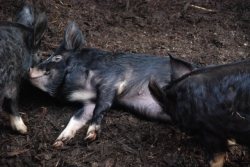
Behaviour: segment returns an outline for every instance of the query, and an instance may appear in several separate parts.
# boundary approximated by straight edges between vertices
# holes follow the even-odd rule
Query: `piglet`
[[[100,131],[101,122],[104,116],[110,109],[114,103],[127,108],[136,114],[142,115],[152,120],[162,121],[167,122],[171,121],[170,117],[164,112],[162,106],[158,102],[151,94],[148,87],[150,76],[154,75],[160,86],[168,85],[170,78],[170,65],[169,58],[162,56],[140,54],[124,53],[113,53],[91,48],[81,48],[84,42],[84,37],[74,21],[67,26],[63,40],[61,44],[51,56],[44,62],[30,69],[30,80],[33,85],[48,93],[52,96],[62,100],[79,102],[83,105],[74,116],[70,120],[67,126],[56,140],[54,146],[60,146],[64,142],[70,140],[80,128],[84,126],[90,119],[91,122],[85,139],[95,140],[96,136],[96,131]],[[193,70],[199,67],[187,62],[183,62],[190,65]]]
[[[0,106],[4,105],[3,106],[4,110],[9,114],[10,118],[11,128],[21,133],[27,133],[27,128],[19,114],[18,109],[18,98],[19,86],[22,79],[27,77],[30,67],[40,62],[41,62],[41,53],[38,49],[42,38],[47,30],[47,26],[48,22],[46,17],[43,13],[38,16],[36,21],[34,27],[32,27],[32,23],[34,19],[34,13],[31,4],[25,3],[22,8],[18,11],[13,20],[13,22],[9,22],[5,21],[0,22],[0,77]]]
[[[208,162],[211,167],[218,167],[223,166],[225,154],[228,149],[228,139],[237,143],[249,147],[250,145],[250,91],[250,60],[248,59],[233,63],[222,65],[207,67],[194,71],[170,54],[170,58],[172,73],[172,79],[171,83],[163,88],[162,89],[157,80],[152,77],[149,84],[149,88],[158,101],[165,105],[166,113],[170,115],[174,123],[178,125],[182,129],[190,134],[197,135],[205,148]]]

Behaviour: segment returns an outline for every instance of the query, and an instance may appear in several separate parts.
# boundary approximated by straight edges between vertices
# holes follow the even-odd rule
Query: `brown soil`
[[[158,0],[131,0],[127,11],[125,5],[125,0],[57,0],[53,1],[47,0],[28,1],[35,6],[36,12],[45,11],[49,21],[49,30],[42,43],[42,47],[46,57],[50,55],[62,40],[66,25],[72,20],[76,20],[85,37],[87,47],[97,48],[113,52],[127,52],[166,55],[166,51],[171,51],[178,56],[194,63],[203,65],[222,64],[250,57],[250,2],[246,0],[195,0],[191,1],[185,0],[181,1],[171,0],[162,1]],[[206,162],[204,150],[200,145],[198,139],[184,134],[176,127],[139,118],[125,110],[111,110],[104,119],[101,133],[96,140],[92,142],[84,141],[86,127],[80,130],[72,140],[59,150],[52,147],[53,142],[64,128],[73,114],[78,110],[79,106],[75,104],[65,104],[30,86],[30,84],[22,87],[19,109],[25,122],[29,129],[28,135],[21,135],[11,130],[8,118],[5,112],[0,113],[0,167],[31,166],[89,166],[93,167],[102,166],[106,167],[149,166],[205,166]],[[238,145],[231,147],[227,154],[226,166],[250,166],[249,154],[246,148]],[[11,20],[23,1],[9,0],[0,0],[0,20]]]

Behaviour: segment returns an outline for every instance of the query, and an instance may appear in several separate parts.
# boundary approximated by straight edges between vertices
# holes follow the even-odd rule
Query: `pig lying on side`
[[[14,18],[14,22],[10,22],[4,21],[0,22],[0,77],[0,106],[4,105],[4,109],[10,116],[11,127],[21,133],[26,133],[27,129],[18,111],[17,97],[19,90],[19,85],[22,78],[26,78],[28,73],[31,66],[37,63],[41,62],[41,57],[40,53],[38,49],[41,40],[45,33],[47,29],[47,19],[44,14],[40,14],[37,18],[34,28],[32,27],[32,23],[34,19],[34,15],[32,6],[26,2],[18,12]]]
[[[228,144],[227,139],[233,139],[238,143],[250,147],[250,87],[250,59],[229,64],[203,68],[192,72],[190,68],[170,55],[170,59],[173,75],[173,81],[167,86],[162,89],[157,80],[151,79],[149,87],[153,94],[166,106],[166,110],[176,124],[186,131],[199,136],[204,147],[207,152],[209,164],[213,167],[223,166],[225,154],[228,149]]]
[[[124,53],[112,53],[103,51],[96,49],[86,48],[80,49],[84,42],[83,35],[74,22],[71,22],[66,29],[62,44],[58,47],[53,55],[44,62],[35,67],[30,69],[30,80],[32,84],[53,96],[70,101],[78,101],[84,105],[71,119],[67,126],[57,139],[54,145],[59,146],[65,141],[70,140],[80,128],[86,125],[87,121],[92,120],[88,129],[86,139],[90,139],[94,140],[96,137],[96,131],[100,130],[101,121],[107,112],[114,103],[124,106],[136,113],[143,115],[153,120],[168,122],[172,119],[164,112],[161,105],[152,97],[148,87],[150,76],[154,75],[156,80],[160,86],[166,85],[170,80],[170,69],[169,58],[158,56],[140,54]],[[198,67],[187,62],[183,62],[190,66],[190,68],[195,69]]]

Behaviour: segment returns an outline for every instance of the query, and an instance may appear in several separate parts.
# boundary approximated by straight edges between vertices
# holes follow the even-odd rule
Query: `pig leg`
[[[210,167],[222,167],[224,163],[224,160],[226,152],[228,149],[228,144],[227,139],[225,139],[211,133],[206,133],[203,138],[204,144],[204,146],[207,152],[208,158],[209,163]]]
[[[99,89],[102,90],[98,92],[97,100],[92,119],[92,121],[88,129],[87,134],[85,140],[89,139],[90,140],[95,140],[96,136],[96,132],[100,130],[101,122],[104,116],[110,108],[112,106],[113,102],[116,92],[115,90],[111,91],[106,89]]]
[[[70,120],[67,126],[62,132],[56,140],[54,144],[52,144],[56,147],[58,147],[62,145],[62,142],[67,141],[68,141],[75,136],[76,132],[81,128],[92,118],[94,109],[95,108],[95,104],[91,103],[87,103],[89,104],[84,105],[84,107],[79,110],[78,111]]]
[[[12,129],[17,131],[23,134],[26,134],[27,132],[27,128],[22,119],[19,113],[18,108],[18,102],[17,98],[18,90],[17,88],[13,86],[8,90],[7,91],[7,92],[4,99],[4,107],[5,109],[8,113],[10,117],[10,121]]]
[[[127,98],[120,99],[119,102],[120,104],[125,106],[128,108],[133,110],[133,112],[137,113],[140,115],[142,115],[151,120],[161,121],[164,122],[169,123],[171,122],[171,118],[155,100],[151,96],[143,95],[145,96],[140,96],[132,98],[127,97]]]
[[[221,152],[223,153],[219,153],[213,154],[213,159],[209,161],[210,167],[222,167],[224,163],[224,159],[226,154],[225,153],[227,152]]]

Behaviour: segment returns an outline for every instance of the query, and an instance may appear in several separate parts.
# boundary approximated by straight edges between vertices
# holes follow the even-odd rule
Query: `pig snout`
[[[29,76],[31,79],[40,77],[44,75],[44,72],[35,68],[30,68],[29,72]]]
[[[33,78],[33,68],[30,68],[29,73],[29,77],[32,78]]]

